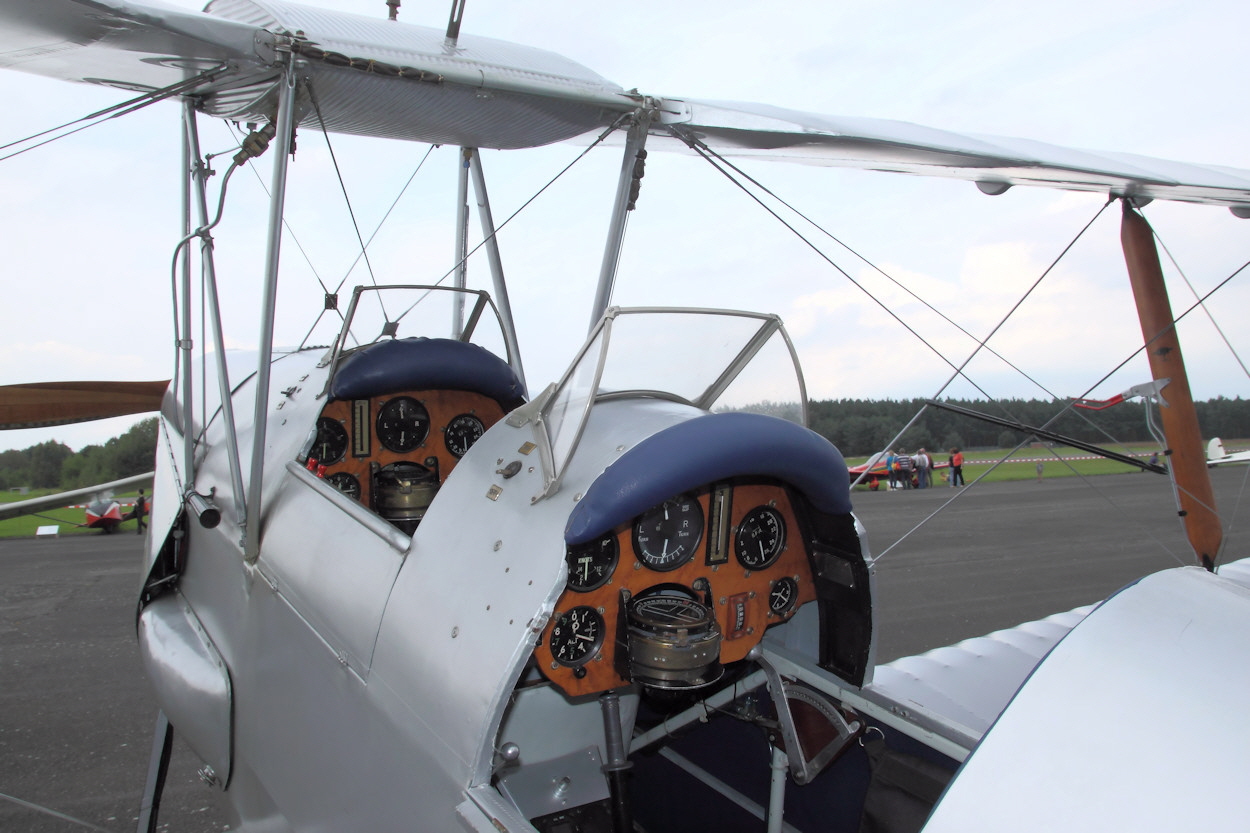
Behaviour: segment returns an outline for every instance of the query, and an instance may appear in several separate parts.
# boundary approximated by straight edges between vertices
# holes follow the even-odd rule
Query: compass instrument
[[[669,689],[685,689],[702,687],[717,681],[724,672],[719,660],[721,633],[711,609],[686,595],[665,592],[635,599],[628,606],[629,669],[633,681],[656,688]]]

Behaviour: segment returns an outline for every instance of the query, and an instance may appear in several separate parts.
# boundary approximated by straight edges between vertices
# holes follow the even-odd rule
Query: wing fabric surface
[[[987,193],[1000,193],[1008,185],[1037,185],[1150,199],[1163,199],[1238,207],[1237,216],[1250,216],[1250,171],[1225,167],[1195,165],[1129,154],[1078,150],[1025,139],[948,132],[900,121],[814,114],[751,103],[681,101],[673,99],[663,102],[660,126],[652,130],[660,142],[677,143],[696,139],[723,155],[975,180]]]
[[[720,154],[973,180],[987,193],[1000,193],[1011,185],[1037,185],[1146,199],[1164,199],[1228,206],[1239,216],[1250,216],[1250,171],[1179,163],[1126,154],[1075,150],[1029,140],[952,133],[897,121],[812,114],[765,105],[648,97],[628,92],[571,60],[545,50],[465,34],[454,46],[436,29],[313,8],[278,0],[214,0],[202,14],[120,0],[8,0],[0,5],[0,66],[71,80],[110,84],[135,89],[157,89],[224,64],[228,69],[196,90],[198,106],[210,115],[242,121],[272,120],[281,49],[296,52],[303,81],[299,118],[305,126],[361,135],[499,149],[539,146],[599,132],[627,111],[653,106],[651,147],[678,150],[699,141]]]
[[[150,90],[168,86],[201,71],[225,64],[233,65],[236,76],[261,69],[267,60],[257,53],[256,28],[166,6],[132,4],[118,0],[6,0],[0,6],[0,66],[66,80],[105,84],[127,89]]]

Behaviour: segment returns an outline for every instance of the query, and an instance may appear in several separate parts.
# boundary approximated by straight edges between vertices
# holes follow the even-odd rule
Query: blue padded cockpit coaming
[[[565,543],[575,546],[589,542],[670,497],[710,482],[741,476],[765,476],[786,482],[802,493],[821,512],[839,515],[851,513],[849,477],[843,456],[829,441],[809,429],[775,417],[744,413],[708,414],[674,425],[645,439],[604,470],[589,487],[571,514],[565,530]]]
[[[352,353],[342,361],[331,384],[330,395],[333,400],[359,399],[406,390],[463,390],[479,393],[496,400],[507,413],[525,402],[525,391],[516,375],[507,363],[479,345],[450,339],[434,338],[408,338],[383,341],[368,345]]]

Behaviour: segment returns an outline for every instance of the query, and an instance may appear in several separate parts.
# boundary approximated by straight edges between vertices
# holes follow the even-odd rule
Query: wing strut
[[[208,231],[211,227],[206,192],[206,180],[211,173],[204,164],[201,156],[196,115],[193,105],[187,104],[184,110],[184,140],[193,164],[183,175],[191,177],[193,190],[192,201],[198,213],[201,251],[201,265],[205,290],[204,304],[207,308],[214,346],[218,385],[232,486],[236,522],[243,528],[247,523],[246,494],[244,489],[233,406],[233,392],[228,371],[212,243]],[[189,276],[183,281],[184,329],[181,350],[184,363],[184,455],[187,467],[184,477],[184,487],[190,491],[195,480],[194,464],[193,403],[189,391],[193,390],[189,311],[191,303]]]
[[[635,206],[646,157],[645,145],[652,118],[652,110],[641,107],[634,117],[634,122],[628,132],[608,234],[588,332],[592,332],[610,303],[618,265],[628,214]]]
[[[247,504],[247,519],[244,554],[246,562],[253,563],[259,558],[261,541],[261,504],[271,363],[273,345],[276,298],[287,174],[295,124],[294,109],[297,80],[294,62],[289,51],[284,54],[285,68],[278,103],[276,142],[272,176],[265,282],[263,290],[258,368],[255,385],[254,432]]]
[[[1166,385],[1167,406],[1159,409],[1181,517],[1188,538],[1202,567],[1213,571],[1222,541],[1222,532],[1201,440],[1201,434],[1151,226],[1126,199],[1123,203],[1121,242],[1132,287],[1152,375],[1155,380],[1170,380]]]
[[[490,206],[480,155],[476,147],[469,150],[469,163],[479,215],[479,221],[484,239],[489,267],[491,272],[494,290],[494,300],[504,325],[504,334],[511,364],[523,388],[527,386],[503,269],[496,231]]]

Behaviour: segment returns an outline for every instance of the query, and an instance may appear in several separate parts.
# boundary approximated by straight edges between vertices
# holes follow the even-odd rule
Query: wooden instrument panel
[[[710,485],[682,497],[697,502],[703,518],[702,536],[685,562],[671,568],[662,560],[669,552],[665,543],[660,557],[644,552],[647,543],[639,541],[640,523],[649,513],[612,533],[618,555],[610,576],[594,589],[580,590],[577,586],[598,583],[582,580],[576,552],[570,565],[570,583],[559,600],[534,654],[543,674],[570,696],[593,694],[631,684],[618,671],[618,653],[628,649],[617,640],[625,631],[622,621],[622,590],[634,598],[661,585],[679,585],[686,588],[706,587],[709,592],[695,594],[710,599],[721,634],[720,663],[739,661],[759,642],[767,626],[790,619],[801,605],[816,599],[808,553],[790,497],[782,486],[773,484]],[[588,615],[587,606],[599,614],[602,632],[594,635],[599,644],[573,662],[558,646],[563,662],[553,653],[552,636],[564,614]],[[782,528],[780,553],[759,570],[744,566],[739,551],[743,522],[763,517],[768,520],[770,543],[779,517]],[[784,609],[774,610],[769,596],[789,594]],[[758,544],[752,538],[745,554],[747,562],[766,560],[751,549]]]
[[[503,409],[494,399],[478,393],[455,390],[425,390],[421,391],[404,391],[363,399],[331,401],[323,409],[319,420],[331,420],[339,425],[347,437],[346,448],[341,455],[329,461],[317,457],[319,450],[332,447],[322,440],[327,431],[321,426],[309,460],[309,467],[322,477],[335,482],[335,475],[350,475],[359,486],[358,499],[367,506],[373,507],[372,473],[375,469],[399,462],[413,462],[437,471],[440,485],[455,467],[463,453],[476,438],[476,423],[480,423],[483,432],[504,417]],[[428,417],[428,428],[424,437],[410,449],[402,452],[387,448],[378,436],[379,418],[387,404],[405,398],[417,402]]]

